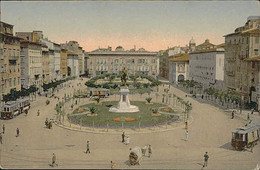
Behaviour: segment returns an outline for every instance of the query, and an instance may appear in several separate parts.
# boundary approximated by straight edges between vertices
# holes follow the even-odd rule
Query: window
[[[258,55],[258,49],[254,49],[255,56],[256,55]]]
[[[16,86],[16,78],[14,78],[14,86]]]
[[[4,47],[3,54],[5,58],[7,54],[7,49],[5,48]]]
[[[12,86],[12,78],[10,78],[9,81],[9,86]]]
[[[255,37],[255,43],[258,44],[259,42],[259,37]]]

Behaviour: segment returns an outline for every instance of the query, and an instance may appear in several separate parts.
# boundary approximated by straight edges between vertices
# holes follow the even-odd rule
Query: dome
[[[119,47],[116,47],[115,51],[124,51],[124,48],[121,46],[117,46]]]
[[[193,38],[193,36],[189,43],[190,44],[195,44],[195,42]]]

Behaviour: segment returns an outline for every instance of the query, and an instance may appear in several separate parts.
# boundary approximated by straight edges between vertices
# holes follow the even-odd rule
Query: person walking
[[[2,128],[3,130],[3,135],[5,132],[5,124],[4,123]]]
[[[20,132],[18,127],[16,130],[17,135],[15,136],[18,137]]]
[[[184,140],[188,141],[188,129],[186,132],[186,139]]]
[[[234,119],[234,113],[235,111],[233,109],[232,114],[232,118],[230,119]]]
[[[59,164],[56,164],[56,157],[55,153],[53,153],[52,160],[52,166],[56,165],[57,166]]]
[[[247,119],[248,121],[250,118],[249,113],[248,112]]]
[[[150,158],[152,154],[152,148],[150,144],[148,147],[148,157]]]
[[[122,135],[122,143],[126,142],[125,141],[125,132],[123,132]]]
[[[111,167],[111,169],[114,169],[116,165],[116,163],[112,161],[110,161]]]
[[[188,122],[186,120],[185,125],[185,129],[187,132],[188,128]]]
[[[90,155],[90,153],[89,140],[88,142],[87,140],[87,147],[86,154],[89,153]]]
[[[0,142],[2,145],[2,133],[0,133]]]
[[[126,136],[125,144],[127,145],[130,144],[130,136]]]
[[[204,163],[203,167],[207,167],[209,157],[207,152],[205,152],[204,157]]]
[[[40,111],[38,109],[37,116],[41,115],[40,114]]]

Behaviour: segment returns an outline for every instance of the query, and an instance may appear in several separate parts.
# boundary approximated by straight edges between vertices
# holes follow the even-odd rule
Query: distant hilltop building
[[[157,54],[157,52],[151,52],[147,51],[143,48],[141,48],[137,50],[136,51],[134,46],[134,49],[126,50],[121,46],[117,46],[114,51],[112,51],[112,47],[104,48],[99,48],[93,51],[88,53],[88,64],[87,62],[88,71],[91,77],[103,74],[109,73],[113,73],[118,74],[122,71],[124,67],[128,69],[128,74],[136,74],[136,73],[149,75],[155,77],[157,77],[159,73],[159,60]]]

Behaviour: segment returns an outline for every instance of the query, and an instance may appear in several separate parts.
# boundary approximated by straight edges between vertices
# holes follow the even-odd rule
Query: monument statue
[[[127,76],[127,71],[125,67],[124,68],[121,74],[121,78],[122,86],[126,86]]]
[[[135,106],[130,104],[129,95],[129,90],[127,86],[126,87],[127,75],[127,71],[125,67],[121,73],[121,78],[122,86],[120,88],[119,95],[120,93],[120,98],[118,104],[110,107],[109,111],[112,112],[119,112],[123,113],[128,112],[139,112],[139,110],[138,106]]]

